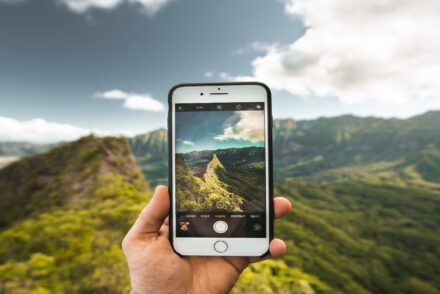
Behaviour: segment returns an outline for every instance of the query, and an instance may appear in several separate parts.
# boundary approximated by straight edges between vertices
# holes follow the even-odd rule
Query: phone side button
[[[224,253],[228,248],[228,246],[226,242],[224,241],[218,241],[214,243],[214,250],[219,253]]]

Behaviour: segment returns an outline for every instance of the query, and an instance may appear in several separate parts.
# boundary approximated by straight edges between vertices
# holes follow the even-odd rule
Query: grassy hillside
[[[238,195],[241,198],[239,207],[235,208],[245,211],[252,211],[257,212],[264,211],[264,202],[260,201],[265,198],[265,186],[261,179],[265,177],[264,148],[258,147],[247,147],[245,148],[234,148],[214,150],[194,151],[189,153],[183,154],[183,159],[193,175],[200,178],[206,178],[207,166],[213,165],[213,157],[218,164],[218,168],[212,169],[206,182],[214,185],[221,186],[234,195]],[[184,191],[179,192],[184,194]]]
[[[177,210],[181,212],[191,211],[195,212],[218,211],[234,211],[238,212],[243,211],[242,205],[246,201],[242,196],[230,192],[227,185],[219,179],[218,173],[226,172],[225,168],[218,158],[216,154],[213,154],[211,159],[206,166],[205,171],[201,177],[195,176],[186,163],[183,155],[179,154],[176,157],[176,192],[178,196],[177,201]],[[222,202],[224,207],[220,208],[216,206],[216,202]]]
[[[295,212],[277,225],[276,233],[289,242],[288,256],[278,264],[257,265],[246,271],[234,291],[238,293],[246,293],[246,288],[261,293],[314,293],[436,293],[440,292],[439,268],[440,202],[440,111],[434,111],[405,120],[396,119],[362,118],[351,116],[324,118],[310,121],[276,120],[274,126],[274,145],[276,192],[290,197],[296,208]],[[200,162],[204,163],[208,154],[200,154]],[[295,275],[294,270],[300,271],[301,275]]]
[[[420,181],[417,186],[399,176],[388,171],[380,172],[376,175],[370,173],[358,174],[354,177],[344,173],[351,172],[347,169],[332,180],[293,180],[277,185],[277,192],[290,197],[297,208],[295,213],[278,224],[277,229],[279,235],[291,241],[289,253],[286,259],[287,264],[299,267],[306,272],[317,275],[323,282],[344,293],[437,293],[440,288],[440,253],[439,249],[440,239],[440,184]]]
[[[440,293],[440,129],[440,112],[431,112],[424,115],[404,120],[367,118],[347,116],[306,121],[281,120],[275,122],[274,134],[276,194],[288,196],[294,204],[294,212],[276,224],[276,235],[288,241],[288,253],[284,259],[254,265],[243,273],[232,293]],[[25,158],[0,171],[0,293],[123,293],[127,291],[128,279],[124,261],[119,247],[120,241],[144,204],[148,187],[137,168],[126,139],[88,137],[54,149],[48,153]],[[144,173],[155,182],[163,181],[167,171],[166,135],[164,129],[156,133],[131,139],[129,143]],[[245,170],[232,172],[233,162],[240,159],[251,160],[243,166],[254,169],[256,155],[237,154],[229,163],[224,154],[219,154],[210,167],[210,181],[228,184],[228,177],[236,178],[245,174]],[[186,177],[192,176],[189,171],[202,163],[206,167],[199,172],[205,174],[213,154],[195,154],[193,166],[177,165],[183,169],[179,174]],[[188,200],[203,184],[195,180],[193,187],[187,187]],[[253,188],[242,185],[244,191]],[[223,174],[222,167],[229,171]]]
[[[429,162],[429,171],[438,172],[440,167],[434,164],[440,157],[437,149],[431,146],[426,150],[421,151],[418,156],[409,156],[393,162],[383,162],[324,170],[309,176],[281,182],[276,184],[276,194],[286,196],[291,199],[295,209],[293,214],[276,223],[276,235],[288,241],[288,252],[281,265],[266,264],[254,266],[246,271],[237,288],[238,293],[245,293],[245,287],[254,288],[263,293],[334,293],[440,293],[440,182],[426,178],[426,169],[420,170],[420,164],[425,167],[425,162]],[[293,270],[298,270],[309,275],[309,279],[302,280],[302,284],[307,286],[298,291],[298,281],[292,282],[283,278],[294,276]],[[284,281],[280,284],[278,279],[266,280],[269,272]],[[429,161],[425,158],[429,153]],[[261,283],[263,279],[268,282]]]
[[[276,175],[278,180],[294,177],[300,177],[312,174],[319,171],[358,164],[367,164],[376,162],[396,160],[424,149],[429,145],[440,146],[440,111],[434,111],[405,120],[397,119],[385,119],[369,117],[363,118],[348,115],[331,118],[321,118],[316,120],[306,121],[280,120],[274,122],[274,147]]]
[[[148,186],[136,166],[125,139],[87,137],[78,141],[56,148],[48,153],[24,159],[0,171],[0,211],[1,219],[0,242],[0,293],[121,293],[128,292],[128,278],[125,262],[120,249],[120,244],[124,235],[147,200]]]

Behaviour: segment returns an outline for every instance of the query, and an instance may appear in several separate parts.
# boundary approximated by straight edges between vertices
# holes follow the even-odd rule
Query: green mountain
[[[242,196],[232,193],[226,184],[221,181],[218,174],[225,171],[225,168],[214,152],[211,159],[206,165],[205,170],[202,176],[195,176],[192,171],[187,165],[183,155],[179,153],[176,157],[176,189],[178,197],[177,200],[177,210],[182,212],[191,211],[197,212],[212,211],[234,211],[238,212],[243,211],[242,205],[245,200]],[[216,203],[220,201],[225,206],[221,208],[216,207]]]
[[[285,258],[254,265],[243,273],[232,293],[440,293],[440,135],[440,112],[436,111],[404,120],[346,116],[305,121],[277,120],[274,125],[275,189],[277,195],[284,195],[293,201],[294,212],[276,224],[276,235],[288,241],[288,251]],[[148,188],[135,163],[140,166],[149,182],[164,182],[167,174],[166,130],[161,130],[142,136],[126,139],[88,137],[56,148],[47,153],[27,157],[0,170],[0,293],[120,293],[128,290],[128,280],[125,263],[119,248],[120,241],[144,204]],[[186,178],[189,206],[202,200],[192,198],[195,192],[208,187],[221,196],[226,192],[237,196],[256,187],[249,186],[239,177],[252,175],[262,166],[258,151],[229,150],[202,152],[178,156],[177,174]],[[242,190],[231,190],[233,181],[242,182]],[[234,165],[241,159],[245,164]]]
[[[440,147],[440,111],[433,111],[407,119],[386,119],[370,117],[364,118],[349,115],[330,118],[321,118],[314,120],[295,121],[291,119],[279,120],[274,121],[273,137],[275,176],[277,181],[298,177],[302,177],[326,170],[347,166],[368,164],[377,162],[398,160],[410,156],[416,156],[431,145]],[[130,139],[130,143],[138,162],[146,177],[155,179],[160,178],[160,182],[166,182],[167,162],[168,158],[166,131],[163,129]],[[207,160],[211,153],[201,154],[201,160]],[[143,143],[142,137],[148,138],[147,143]],[[236,158],[240,158],[241,154]]]
[[[264,199],[265,191],[265,186],[261,179],[265,177],[264,148],[258,147],[248,147],[244,148],[234,148],[213,150],[195,151],[177,155],[176,168],[178,181],[179,195],[187,194],[190,189],[194,204],[199,202],[195,200],[201,198],[212,199],[204,208],[211,210],[216,201],[221,201],[228,204],[225,208],[229,210],[263,212],[265,204],[260,199]],[[211,191],[218,190],[214,194],[202,196],[196,190],[186,187],[190,181],[197,182],[199,187],[203,187],[199,191]],[[232,202],[228,200],[228,196],[236,200]],[[186,177],[189,173],[193,178]]]
[[[274,148],[276,193],[290,197],[296,209],[288,218],[277,223],[276,234],[289,241],[289,250],[286,258],[280,264],[256,265],[244,273],[234,292],[245,293],[252,289],[259,293],[279,292],[284,293],[384,293],[439,293],[440,289],[440,246],[440,218],[440,111],[433,111],[425,114],[407,119],[362,118],[351,116],[345,116],[307,121],[279,120],[274,121]],[[213,152],[201,152],[194,154],[191,164],[195,173],[198,164],[205,165]],[[292,273],[296,269],[301,270],[299,275]],[[303,276],[303,280],[288,278]]]
[[[0,177],[0,293],[120,293],[129,291],[126,265],[120,247],[123,237],[144,205],[147,198],[148,187],[132,156],[126,139],[110,138],[98,138],[91,136],[55,148],[47,153],[25,158],[1,170]]]
[[[167,184],[168,180],[168,171],[167,169],[168,163],[167,131],[164,129],[159,129],[149,133],[136,136],[128,139],[128,142],[137,162],[146,178],[149,179],[152,185],[163,184]]]
[[[393,172],[389,165],[384,163],[378,163],[360,167],[345,167],[304,179],[289,180],[276,185],[277,194],[289,196],[297,210],[291,215],[277,224],[276,232],[279,236],[291,241],[286,259],[288,266],[299,267],[306,272],[315,275],[334,289],[331,293],[438,293],[440,286],[439,280],[440,268],[439,248],[440,240],[440,183],[426,181],[411,167],[410,171]]]
[[[383,161],[392,161],[419,152],[431,144],[440,147],[440,111],[433,111],[406,120],[396,119],[385,119],[369,117],[363,118],[352,116],[345,116],[330,118],[322,118],[310,121],[279,120],[274,122],[274,147],[276,174],[277,179],[309,175],[319,171],[350,165],[361,164],[366,164]]]

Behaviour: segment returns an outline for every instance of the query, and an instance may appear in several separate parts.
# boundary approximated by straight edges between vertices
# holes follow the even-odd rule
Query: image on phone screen
[[[262,238],[266,237],[266,226],[265,221],[266,209],[266,181],[265,174],[266,170],[265,133],[265,103],[258,102],[252,103],[219,103],[175,104],[175,149],[176,237],[223,237]]]

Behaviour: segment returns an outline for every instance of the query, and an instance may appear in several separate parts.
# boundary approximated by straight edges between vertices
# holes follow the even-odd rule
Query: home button
[[[224,241],[218,241],[214,243],[214,250],[219,253],[224,253],[228,248],[228,246],[226,242]]]

